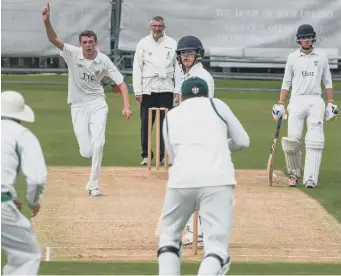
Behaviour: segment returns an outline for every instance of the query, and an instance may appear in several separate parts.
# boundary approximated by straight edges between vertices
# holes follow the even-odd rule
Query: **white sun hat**
[[[29,106],[25,104],[25,101],[23,97],[19,92],[13,91],[5,91],[1,93],[1,116],[16,119],[22,121],[30,122],[34,122],[35,120],[34,112],[33,111]]]

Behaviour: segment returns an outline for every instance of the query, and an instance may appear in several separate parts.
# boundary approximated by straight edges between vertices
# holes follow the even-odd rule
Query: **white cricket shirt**
[[[175,188],[189,188],[228,185],[236,185],[235,172],[231,156],[231,151],[234,151],[249,147],[250,143],[249,137],[239,121],[227,105],[219,99],[213,99],[217,110],[227,123],[228,127],[216,113],[213,108],[208,98],[200,97],[187,99],[178,106],[169,111],[163,125],[163,135],[166,149],[172,165],[169,169],[169,174],[168,187]],[[227,140],[231,138],[231,143]]]
[[[327,54],[323,50],[314,49],[311,53],[307,55],[303,53],[299,49],[289,55],[285,68],[285,72],[282,84],[282,89],[289,90],[292,85],[291,98],[298,96],[305,95],[322,95],[321,83],[322,80],[326,88],[333,88],[330,69],[329,66]]]
[[[133,64],[133,74],[132,79],[134,92],[137,97],[143,94],[159,93],[164,92],[174,92],[175,88],[181,80],[181,74],[175,72],[181,68],[177,66],[176,55],[175,51],[177,46],[177,44],[175,40],[165,35],[165,34],[156,42],[151,34],[140,40],[136,48]]]
[[[82,53],[82,49],[80,47],[76,47],[69,44],[64,43],[64,47],[60,54],[64,59],[68,66],[68,104],[78,104],[94,100],[98,98],[105,98],[104,90],[101,84],[101,80],[106,76],[110,78],[119,86],[123,81],[123,75],[118,70],[108,56],[98,51],[96,58],[93,60],[89,60],[85,59]]]
[[[47,182],[47,170],[44,158],[40,144],[37,138],[31,131],[20,124],[10,119],[1,119],[1,126],[2,129],[1,134],[1,192],[10,192],[14,198],[16,196],[15,185],[20,169],[26,177],[27,186],[27,196],[28,202],[31,206],[41,199],[44,188]]]
[[[176,89],[177,94],[178,93],[181,93],[181,88],[183,81],[189,78],[190,77],[197,77],[201,78],[206,81],[209,89],[209,97],[214,97],[214,95],[215,85],[214,80],[210,73],[204,68],[201,62],[200,62],[196,64],[189,70],[189,72],[183,75],[181,81]]]

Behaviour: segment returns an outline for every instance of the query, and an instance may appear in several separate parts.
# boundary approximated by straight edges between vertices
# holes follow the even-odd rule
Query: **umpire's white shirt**
[[[93,60],[89,60],[85,59],[82,53],[82,48],[74,46],[64,43],[64,47],[60,54],[64,59],[68,66],[68,104],[79,104],[94,100],[98,98],[105,98],[104,90],[101,81],[106,75],[113,80],[119,86],[123,81],[123,75],[118,70],[108,56],[98,51],[96,58]]]
[[[47,181],[47,170],[44,158],[40,144],[37,138],[31,131],[15,121],[8,119],[1,119],[1,126],[1,192],[10,192],[14,198],[16,197],[15,184],[21,169],[26,178],[28,188],[27,197],[29,205],[32,205],[40,199]]]
[[[175,88],[181,80],[181,73],[175,71],[181,69],[177,64],[176,55],[175,51],[178,43],[173,39],[169,37],[165,34],[156,42],[151,34],[140,40],[136,48],[133,64],[133,89],[136,96],[139,96],[143,94],[147,94],[165,92],[175,92]]]
[[[183,81],[191,77],[198,77],[206,81],[209,89],[209,97],[214,97],[214,93],[215,87],[214,80],[212,76],[203,66],[201,62],[195,64],[186,74],[182,75],[182,79],[178,86],[176,88],[176,92],[180,94],[181,94],[181,88]]]
[[[199,97],[185,100],[178,106],[168,112],[163,125],[163,135],[166,149],[168,153],[172,165],[169,169],[169,174],[168,187],[175,188],[188,188],[214,186],[229,185],[236,185],[235,172],[231,157],[231,150],[233,151],[248,147],[250,143],[249,137],[238,120],[227,105],[219,99],[214,99],[215,105],[220,115],[224,118],[228,125],[228,128],[221,118],[215,112],[208,98]],[[227,138],[231,139],[230,144]]]
[[[321,83],[321,79],[322,80],[326,88],[333,88],[331,74],[329,66],[327,54],[323,51],[318,49],[314,49],[309,55],[302,53],[299,49],[289,55],[286,65],[285,72],[282,84],[282,89],[289,90],[292,85],[291,98],[303,95],[322,95]]]

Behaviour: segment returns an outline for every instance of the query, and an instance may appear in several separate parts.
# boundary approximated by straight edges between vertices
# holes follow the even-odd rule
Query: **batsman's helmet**
[[[193,36],[185,36],[180,39],[178,43],[176,52],[178,56],[180,55],[181,51],[188,50],[195,50],[199,56],[203,57],[205,51],[201,42],[197,37]]]
[[[304,37],[311,37],[309,36],[315,37],[316,35],[316,34],[313,27],[310,25],[308,24],[304,24],[298,27],[296,36],[297,38]]]
[[[298,27],[296,35],[296,40],[299,45],[300,43],[299,39],[302,37],[312,37],[312,43],[313,45],[316,41],[316,34],[313,27],[309,24],[303,24]]]
[[[204,53],[205,51],[201,42],[197,37],[193,36],[183,36],[179,41],[177,45],[176,53],[177,57],[177,61],[185,72],[185,68],[181,60],[181,52],[184,51],[189,51],[193,50],[196,51],[196,58],[191,66],[191,67],[195,64],[199,62],[198,58],[202,58],[204,57]]]

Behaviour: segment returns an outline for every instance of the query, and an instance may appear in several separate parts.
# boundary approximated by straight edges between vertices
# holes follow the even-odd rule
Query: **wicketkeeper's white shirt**
[[[219,99],[213,99],[217,110],[227,123],[228,127],[216,113],[213,108],[208,98],[199,97],[185,100],[178,106],[169,111],[164,122],[162,130],[166,149],[172,165],[169,169],[169,174],[168,187],[177,188],[189,188],[228,185],[236,185],[235,172],[231,156],[231,150],[234,151],[248,147],[250,143],[249,137],[239,121],[228,106]]]
[[[37,138],[31,131],[20,124],[10,119],[2,119],[1,124],[1,192],[10,192],[14,198],[16,196],[15,183],[16,183],[20,170],[26,176],[27,188],[27,199],[29,204],[32,205],[41,199],[47,180],[47,170],[44,158],[40,144]]]
[[[285,68],[285,72],[282,84],[282,89],[289,90],[292,86],[291,98],[298,96],[305,95],[322,95],[321,83],[321,79],[322,80],[326,88],[333,88],[331,74],[329,66],[327,54],[323,51],[318,49],[314,49],[311,53],[307,55],[303,53],[299,49],[289,55]]]
[[[176,88],[176,92],[180,94],[181,92],[181,88],[183,81],[191,77],[197,77],[201,78],[206,81],[209,89],[209,97],[214,97],[215,84],[212,76],[203,66],[201,62],[196,64],[195,64],[186,74],[182,75],[182,79],[178,86]]]
[[[60,54],[64,59],[68,66],[68,104],[78,104],[94,100],[101,97],[105,98],[104,90],[101,84],[101,80],[106,76],[110,78],[119,86],[123,81],[123,75],[118,70],[109,57],[99,51],[95,59],[93,60],[89,60],[85,59],[82,53],[82,49],[80,47],[76,47],[69,44],[64,43],[64,47]]]

